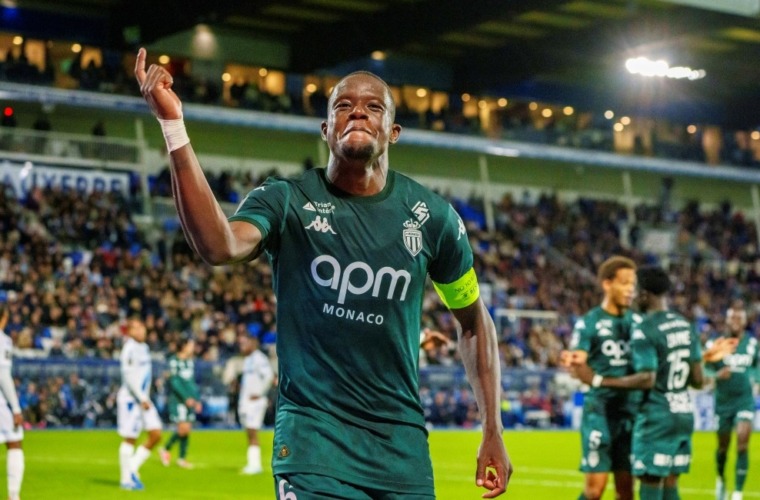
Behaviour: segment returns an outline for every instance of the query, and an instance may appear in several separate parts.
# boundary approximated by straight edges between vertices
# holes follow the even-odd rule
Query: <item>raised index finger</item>
[[[135,68],[135,75],[137,80],[140,85],[142,85],[146,77],[145,65],[146,61],[146,50],[141,47],[138,51]]]

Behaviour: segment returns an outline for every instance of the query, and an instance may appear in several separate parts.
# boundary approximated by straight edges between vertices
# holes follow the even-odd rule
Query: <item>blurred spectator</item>
[[[103,119],[98,119],[95,123],[92,128],[91,133],[94,137],[104,137],[107,135],[106,132],[105,123]]]

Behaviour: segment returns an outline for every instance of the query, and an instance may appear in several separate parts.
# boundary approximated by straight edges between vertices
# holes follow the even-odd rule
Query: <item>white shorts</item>
[[[0,401],[0,443],[19,442],[23,440],[24,431],[23,430],[23,425],[15,426],[13,420],[13,415],[9,407],[5,401]]]
[[[143,429],[148,430],[162,430],[162,425],[161,420],[155,407],[152,403],[148,410],[144,410],[138,401],[129,395],[120,392],[117,396],[117,420],[118,434],[124,438],[137,438]]]
[[[268,404],[268,398],[264,397],[257,398],[259,399],[245,401],[241,401],[238,407],[239,419],[242,426],[247,429],[260,429],[262,425]]]

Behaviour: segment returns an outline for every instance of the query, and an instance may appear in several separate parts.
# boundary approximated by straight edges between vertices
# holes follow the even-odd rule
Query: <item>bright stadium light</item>
[[[663,1],[699,8],[713,10],[726,13],[751,17],[756,17],[760,12],[760,0],[665,0]]]
[[[645,57],[638,57],[636,58],[630,58],[626,60],[625,66],[629,73],[636,74],[647,77],[665,77],[673,79],[684,79],[695,80],[703,78],[706,76],[705,70],[701,69],[696,70],[689,67],[681,66],[670,66],[668,62],[664,60],[653,61]]]

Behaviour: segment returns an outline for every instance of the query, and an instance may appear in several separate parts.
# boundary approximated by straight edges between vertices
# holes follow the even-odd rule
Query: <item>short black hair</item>
[[[335,85],[328,98],[328,107],[333,103],[335,96],[335,91],[339,85],[349,78],[356,76],[367,76],[375,79],[381,83],[384,87],[390,104],[389,110],[391,114],[391,121],[394,122],[396,113],[396,104],[391,87],[389,85],[385,80],[376,74],[365,70],[357,70],[341,78]]]
[[[666,294],[671,288],[671,282],[667,273],[662,267],[656,266],[642,266],[637,271],[637,277],[639,288],[643,290],[658,296]]]

